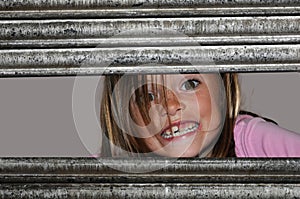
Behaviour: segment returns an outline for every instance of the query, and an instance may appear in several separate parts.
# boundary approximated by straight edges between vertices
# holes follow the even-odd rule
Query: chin
[[[198,157],[199,155],[199,151],[189,150],[185,151],[184,153],[180,152],[176,153],[175,151],[175,154],[173,150],[173,152],[164,151],[166,152],[160,154],[159,155],[167,157],[178,158],[187,158]]]
[[[180,157],[187,158],[194,157],[198,157],[199,155],[199,151],[187,151],[181,155],[180,156]]]

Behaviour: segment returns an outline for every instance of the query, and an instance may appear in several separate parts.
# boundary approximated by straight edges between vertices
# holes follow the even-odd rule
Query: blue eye
[[[194,79],[190,79],[186,81],[182,84],[181,89],[184,90],[191,91],[189,90],[194,90],[199,86],[201,82],[198,80]]]

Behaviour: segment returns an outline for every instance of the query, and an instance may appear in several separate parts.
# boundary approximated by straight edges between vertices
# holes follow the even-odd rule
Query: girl
[[[144,155],[148,156],[155,155],[173,157],[293,157],[300,157],[300,135],[282,128],[259,117],[254,117],[248,114],[239,114],[240,96],[238,77],[236,73],[225,73],[220,75],[214,74],[138,75],[114,75],[105,77],[100,119],[104,135],[101,156]]]

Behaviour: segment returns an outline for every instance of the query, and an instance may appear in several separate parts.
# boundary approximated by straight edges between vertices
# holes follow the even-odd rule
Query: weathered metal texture
[[[6,50],[0,51],[0,76],[6,76],[17,75],[21,76],[32,75],[38,75],[42,76],[53,75],[80,75],[129,73],[133,74],[140,73],[176,73],[181,72],[185,73],[190,72],[223,72],[282,71],[300,71],[300,67],[299,63],[300,57],[300,45],[253,45],[249,46],[189,46],[167,47],[147,47],[101,48],[53,49],[40,49]]]
[[[87,0],[67,0],[69,1],[61,0],[3,0],[0,3],[0,9],[3,10],[33,9],[51,9],[60,8],[64,9],[73,8],[97,8],[101,7],[112,8],[130,8],[134,7],[145,8],[175,7],[187,7],[210,6],[216,6],[220,7],[233,6],[264,6],[268,7],[277,6],[292,6],[299,5],[299,1],[295,0],[263,0],[265,1],[257,0],[200,0],[196,1],[192,0],[167,0],[163,1],[151,0]]]
[[[164,158],[156,159],[152,158],[138,159],[104,159],[82,158],[0,158],[0,198],[7,198],[95,198],[161,198],[165,197],[172,198],[194,198],[198,197],[221,198],[281,198],[300,197],[300,159],[178,159],[170,159]],[[152,172],[135,172],[144,170],[152,170]],[[124,170],[119,172],[118,168]]]
[[[260,16],[258,17],[204,17],[182,18],[134,18],[112,19],[69,19],[35,20],[4,20],[0,21],[0,39],[5,40],[14,39],[12,40],[27,39],[52,39],[105,38],[115,36],[121,33],[126,34],[133,38],[136,35],[146,34],[145,30],[149,31],[162,30],[170,30],[189,36],[222,36],[226,35],[230,36],[251,35],[275,35],[279,34],[284,35],[298,35],[300,31],[300,16]]]
[[[52,19],[59,18],[63,19],[66,18],[105,18],[138,17],[175,17],[184,16],[188,17],[209,16],[232,16],[243,15],[247,16],[260,15],[279,15],[288,14],[295,15],[300,13],[300,6],[292,6],[288,7],[248,7],[216,8],[212,7],[198,8],[155,8],[139,9],[135,8],[119,9],[79,9],[71,9],[67,10],[63,9],[57,10],[20,10],[12,11],[8,10],[2,11],[0,9],[0,19],[31,19],[54,18]]]
[[[83,47],[87,48],[100,47],[106,48],[107,47],[126,47],[131,46],[142,47],[149,46],[147,47],[158,46],[192,46],[196,44],[201,45],[217,45],[221,44],[226,45],[234,45],[241,44],[245,45],[254,44],[296,44],[300,43],[300,35],[295,34],[293,35],[255,35],[233,36],[205,36],[197,37],[199,36],[187,37],[174,36],[172,37],[153,37],[151,38],[145,37],[117,38],[119,37],[99,38],[92,38],[70,39],[52,39],[16,40],[0,40],[0,49],[13,49],[20,48],[26,49],[39,48],[74,48]]]
[[[193,183],[189,184],[171,183],[162,184],[156,183],[135,183],[117,184],[117,185],[108,183],[80,184],[54,184],[48,183],[46,184],[29,184],[25,185],[19,184],[8,184],[1,186],[0,197],[5,199],[12,198],[32,199],[43,198],[67,198],[100,199],[111,198],[115,199],[134,198],[203,198],[234,198],[238,199],[243,198],[274,198],[278,199],[295,198],[300,198],[300,184],[218,184],[207,184]]]
[[[296,0],[267,0],[263,1],[257,0],[237,0],[233,1],[227,0],[201,0],[197,1],[189,0],[173,0],[163,1],[149,0],[145,1],[139,0],[113,0],[109,1],[93,0],[86,1],[84,0],[70,0],[66,1],[62,0],[29,0],[25,1],[21,0],[2,0],[0,3],[0,17],[5,19],[18,18],[57,18],[74,18],[107,17],[149,17],[153,16],[157,17],[178,16],[192,16],[239,15],[271,15],[294,14],[300,14],[300,3]]]
[[[0,183],[46,183],[44,182],[59,183],[67,182],[74,183],[134,183],[195,183],[292,183],[300,183],[300,159],[215,159],[179,159],[157,158],[140,158],[118,159],[102,158],[98,159],[90,158],[0,158]]]
[[[114,0],[110,1],[90,0],[67,1],[61,0],[14,0],[10,1],[6,0],[0,2],[0,49],[0,76],[41,76],[64,75],[90,75],[128,73],[167,73],[190,72],[228,72],[277,71],[299,71],[300,18],[299,14],[300,2],[295,0],[272,0],[262,1],[238,0],[234,1],[224,0],[206,0],[198,1],[170,0],[166,1]],[[163,34],[149,35],[149,31],[171,31],[178,33],[169,37]],[[209,64],[199,61],[204,57],[209,59]],[[141,64],[149,64],[140,68]],[[155,64],[163,64],[163,66],[155,66]]]

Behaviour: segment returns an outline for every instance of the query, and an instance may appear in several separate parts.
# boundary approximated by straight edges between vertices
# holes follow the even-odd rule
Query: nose
[[[166,99],[165,102],[165,106],[166,114],[171,115],[175,115],[182,110],[183,106],[183,104],[179,101],[178,97],[174,94],[175,93],[169,90],[167,90],[165,94]]]

